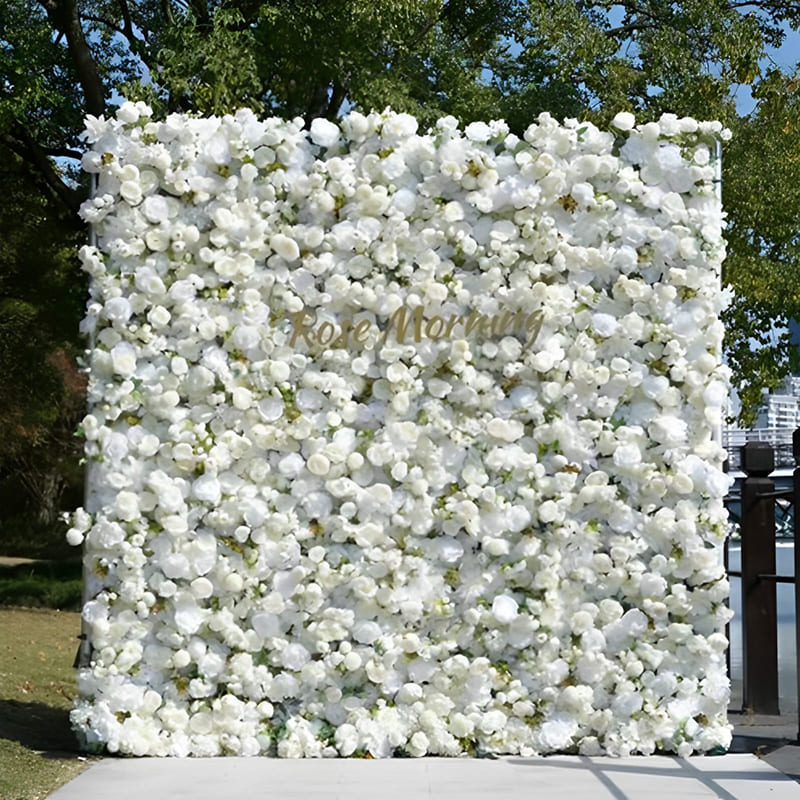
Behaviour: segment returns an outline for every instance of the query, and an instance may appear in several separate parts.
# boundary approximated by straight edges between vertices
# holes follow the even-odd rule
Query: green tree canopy
[[[800,5],[771,1],[722,0],[587,2],[575,0],[86,0],[5,0],[0,11],[0,160],[4,173],[4,199],[0,220],[0,359],[6,382],[0,395],[0,421],[6,433],[0,456],[0,475],[10,475],[25,448],[43,447],[56,420],[77,412],[65,401],[64,370],[54,368],[53,352],[77,354],[81,347],[77,332],[85,286],[72,253],[86,233],[76,211],[89,188],[77,169],[83,115],[108,113],[123,97],[147,100],[160,113],[179,110],[218,115],[246,105],[265,115],[335,118],[349,108],[391,108],[416,114],[424,127],[446,113],[464,122],[502,117],[519,133],[542,111],[605,123],[620,110],[629,110],[645,121],[666,112],[722,120],[735,134],[725,153],[725,203],[729,220],[729,252],[724,279],[733,285],[737,298],[728,315],[728,355],[748,421],[754,417],[764,387],[774,387],[796,360],[787,337],[775,336],[774,327],[800,315],[800,291],[797,232],[800,228],[800,151],[798,147],[798,78],[765,65],[767,51],[800,25]],[[735,102],[736,90],[747,85],[756,100],[754,111],[740,115]],[[58,436],[50,442],[54,466],[62,462],[64,443]]]

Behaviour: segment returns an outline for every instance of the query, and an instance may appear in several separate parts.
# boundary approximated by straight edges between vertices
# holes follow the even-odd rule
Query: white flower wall
[[[728,388],[721,352],[719,269],[724,252],[712,154],[720,126],[671,116],[637,127],[631,114],[618,114],[610,131],[542,115],[519,140],[500,122],[459,127],[451,117],[424,135],[408,114],[350,114],[340,122],[260,120],[248,111],[209,120],[174,115],[159,123],[144,105],[125,103],[112,120],[89,118],[84,168],[98,176],[97,192],[82,210],[98,238],[80,254],[92,281],[85,329],[91,334],[90,411],[83,424],[92,491],[88,509],[74,513],[68,539],[84,544],[92,598],[83,611],[93,651],[91,665],[81,669],[73,722],[89,745],[134,755],[418,756],[493,753],[706,751],[729,744],[724,623],[728,588],[719,553],[725,533],[723,454],[713,435]]]

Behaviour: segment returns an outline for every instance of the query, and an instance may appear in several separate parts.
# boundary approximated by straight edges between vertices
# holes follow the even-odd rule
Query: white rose
[[[127,124],[132,124],[138,121],[141,113],[134,102],[126,101],[120,107],[116,113],[117,120]]]
[[[407,138],[412,136],[417,132],[418,124],[416,118],[409,114],[403,113],[394,114],[384,121],[381,130],[382,135],[386,138],[397,140]]]
[[[686,208],[682,197],[677,192],[668,192],[661,199],[661,210],[671,222],[682,222],[686,220],[687,216]]]
[[[355,726],[346,723],[337,727],[334,737],[335,744],[341,756],[347,757],[353,754],[359,745],[359,737],[358,732]]]
[[[451,733],[458,738],[464,738],[472,735],[474,728],[474,724],[471,719],[462,713],[456,712],[455,714],[451,714],[448,727]]]
[[[103,314],[110,320],[114,322],[123,323],[128,321],[132,313],[131,305],[128,299],[124,297],[115,297],[106,301],[103,310]]]
[[[523,436],[524,432],[524,427],[522,423],[516,420],[505,420],[498,418],[493,418],[487,425],[487,432],[494,437],[509,442],[515,441]]]
[[[517,616],[519,607],[517,601],[507,595],[500,595],[494,598],[492,605],[492,613],[496,620],[501,624],[507,624],[514,620]]]
[[[649,435],[656,441],[664,444],[670,447],[674,447],[686,441],[688,434],[688,426],[685,421],[675,416],[669,415],[663,415],[653,419],[648,428]]]
[[[209,138],[205,146],[205,153],[212,162],[219,165],[226,165],[230,163],[231,159],[230,144],[226,135],[220,131]]]
[[[365,620],[357,622],[353,630],[353,639],[358,642],[364,644],[371,644],[377,640],[382,634],[381,627],[375,622]]]
[[[114,372],[123,377],[128,378],[132,377],[135,373],[137,364],[137,352],[134,346],[126,342],[120,342],[113,347],[111,351],[111,361]]]
[[[425,755],[428,751],[430,744],[429,740],[425,733],[418,731],[413,734],[408,742],[407,746],[409,754],[414,757],[420,757]]]
[[[337,142],[341,134],[339,127],[334,123],[324,118],[316,118],[311,122],[310,131],[310,135],[313,142],[322,147],[331,147]]]
[[[300,252],[297,242],[293,239],[283,234],[278,233],[270,237],[269,244],[271,249],[285,260],[290,262],[299,258]]]
[[[162,228],[150,229],[145,235],[145,242],[148,248],[155,252],[164,252],[169,247],[170,241],[170,237],[168,232]]]
[[[191,368],[185,380],[185,388],[190,395],[197,396],[202,396],[208,393],[214,385],[215,381],[214,373],[207,368],[199,365]]]
[[[613,461],[615,465],[621,469],[628,470],[632,470],[639,466],[642,462],[642,453],[640,447],[635,444],[624,444],[618,446],[615,450],[613,456]]]
[[[198,577],[191,582],[190,587],[190,591],[195,598],[202,599],[207,598],[212,596],[214,591],[214,585],[207,577]]]
[[[543,751],[550,752],[567,749],[572,743],[572,739],[578,733],[578,723],[571,714],[559,712],[542,724],[537,734],[537,738]]]
[[[321,476],[327,474],[330,468],[330,461],[323,453],[315,453],[307,459],[307,468],[312,474]]]
[[[208,615],[207,611],[199,607],[196,600],[189,591],[179,592],[176,597],[174,617],[177,630],[185,634],[193,634],[198,631]],[[197,715],[192,719],[197,719]]]
[[[118,493],[114,504],[116,512],[120,519],[127,521],[134,521],[139,515],[139,501],[138,497],[135,493],[128,491],[122,491]]]
[[[546,524],[553,522],[563,517],[563,513],[556,502],[552,500],[546,500],[540,504],[537,510],[538,516],[540,521]]]
[[[464,132],[468,139],[476,142],[485,143],[492,137],[492,129],[488,124],[479,121],[468,124],[464,130]]]
[[[607,338],[613,335],[616,331],[618,327],[618,321],[612,316],[605,313],[594,313],[592,319],[593,327],[597,334],[603,338]]]
[[[643,575],[640,583],[639,590],[642,596],[646,598],[661,598],[665,596],[668,588],[667,582],[662,576],[651,573]]]
[[[221,498],[221,488],[219,480],[214,475],[205,474],[196,479],[192,485],[192,494],[201,501],[213,505],[218,504]]]
[[[148,221],[152,223],[159,223],[168,219],[169,215],[169,205],[167,199],[161,195],[151,195],[144,199],[142,206],[142,212]]]
[[[99,519],[89,532],[87,537],[90,545],[102,549],[114,549],[122,543],[125,539],[125,531],[118,523],[110,521],[106,519]]]
[[[252,392],[248,389],[244,387],[235,387],[232,393],[232,401],[234,407],[240,410],[245,410],[251,407],[253,404]]]
[[[84,540],[84,532],[79,529],[75,528],[71,528],[67,531],[66,538],[67,542],[72,546],[77,546],[81,544]]]
[[[618,112],[612,120],[611,125],[621,131],[629,131],[635,126],[635,115],[629,112]]]
[[[148,312],[147,317],[148,320],[153,326],[158,328],[166,326],[171,321],[171,315],[169,311],[162,306],[155,306]]]
[[[720,381],[713,381],[703,390],[703,399],[707,406],[716,408],[723,407],[727,401],[729,393],[727,385]]]
[[[507,715],[498,709],[485,713],[478,724],[479,729],[486,734],[490,734],[502,730],[506,725],[508,721]]]

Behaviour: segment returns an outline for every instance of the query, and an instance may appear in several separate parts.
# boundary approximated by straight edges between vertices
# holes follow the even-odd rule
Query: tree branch
[[[53,163],[48,156],[46,152],[30,135],[24,125],[15,124],[17,136],[5,133],[0,136],[0,142],[25,161],[32,165],[54,198],[65,206],[75,218],[79,221],[78,210],[80,203],[78,194],[67,186],[58,174]]]
[[[331,95],[328,105],[326,116],[330,119],[335,119],[341,106],[345,99],[348,87],[348,81],[342,82],[335,82],[332,88]]]
[[[130,13],[127,0],[119,0],[120,9],[122,14],[123,22],[123,28],[124,34],[129,41],[133,42],[135,39]]]
[[[187,6],[195,17],[198,29],[202,31],[209,31],[212,26],[211,18],[205,0],[188,0]]]
[[[443,20],[449,9],[449,0],[445,0],[438,12],[428,19],[424,25],[418,30],[414,34],[411,38],[404,43],[408,47],[412,47],[420,43],[431,30],[438,21]]]
[[[318,86],[314,88],[312,96],[308,98],[303,116],[309,121],[315,118],[325,116],[328,105],[328,86]]]
[[[730,9],[741,9],[751,6],[763,10],[764,6],[773,12],[782,12],[787,14],[800,12],[800,3],[765,2],[757,2],[757,0],[740,0],[737,2],[729,2],[728,5]]]
[[[147,57],[146,50],[146,42],[136,37],[133,30],[129,17],[121,27],[107,19],[89,14],[81,14],[81,19],[100,24],[123,37],[128,41],[131,51],[149,68],[151,68],[151,60]]]
[[[171,5],[170,0],[161,0],[161,10],[165,20],[171,25],[175,25],[175,18],[172,9]]]
[[[85,111],[96,116],[102,115],[105,109],[105,89],[81,25],[76,0],[40,0],[54,28],[66,37],[68,49],[75,67],[85,100]]]
[[[602,31],[605,35],[615,37],[621,35],[629,36],[634,33],[649,30],[660,30],[663,26],[653,23],[637,22],[635,21],[629,24],[607,29]]]
[[[80,16],[82,20],[97,23],[104,26],[113,31],[127,38],[126,31],[121,27],[104,18],[88,14],[82,14]]]
[[[67,158],[80,160],[82,156],[80,152],[66,148],[53,148],[47,147],[42,150],[49,156],[59,158]]]

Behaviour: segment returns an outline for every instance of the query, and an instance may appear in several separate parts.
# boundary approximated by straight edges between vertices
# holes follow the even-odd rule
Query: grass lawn
[[[78,744],[70,728],[68,714],[76,691],[73,664],[80,631],[79,613],[40,609],[0,608],[0,799],[5,800],[39,800],[76,775],[88,764],[86,757],[78,752]]]

